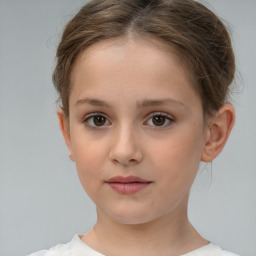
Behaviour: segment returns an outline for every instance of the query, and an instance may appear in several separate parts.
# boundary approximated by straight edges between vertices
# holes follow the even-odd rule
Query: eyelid
[[[84,118],[83,119],[85,120],[91,117],[98,116],[102,116],[106,118],[108,117],[103,113],[101,112],[91,112],[93,113],[86,114]]]
[[[174,120],[174,117],[171,115],[164,112],[158,111],[157,112],[153,112],[149,114],[149,117],[158,116],[163,116],[168,118],[172,120]]]
[[[172,115],[162,112],[152,112],[152,114],[151,112],[144,123],[147,123],[152,117],[156,116],[160,116],[164,117],[169,120],[170,123],[166,124],[168,125],[160,126],[155,126],[149,125],[153,127],[153,128],[157,128],[161,129],[162,127],[162,129],[167,127],[172,124],[175,120],[175,119]]]
[[[88,127],[93,129],[97,129],[102,128],[109,125],[110,124],[111,124],[110,120],[109,119],[104,113],[100,112],[92,112],[94,113],[87,114],[83,119],[83,123]],[[94,126],[89,124],[88,121],[89,120],[91,120],[89,119],[97,116],[101,116],[105,118],[106,118],[106,119],[109,124],[105,125],[105,124],[102,126]]]

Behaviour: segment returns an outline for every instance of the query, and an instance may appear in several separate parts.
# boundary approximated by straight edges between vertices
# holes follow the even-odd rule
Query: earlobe
[[[57,111],[57,113],[59,124],[60,129],[64,138],[64,139],[69,151],[69,156],[72,161],[74,161],[74,159],[72,149],[70,135],[68,124],[66,119],[64,115],[63,109],[62,108],[58,108]]]
[[[235,112],[233,107],[231,104],[227,103],[222,106],[219,110],[214,117],[210,118],[206,133],[204,148],[201,156],[201,160],[205,162],[210,162],[217,157],[224,147],[226,143],[231,131],[234,124],[235,118]]]

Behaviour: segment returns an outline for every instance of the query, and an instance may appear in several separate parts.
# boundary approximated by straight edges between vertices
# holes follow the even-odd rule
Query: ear
[[[224,147],[234,124],[235,118],[235,112],[233,107],[231,104],[227,103],[222,106],[219,110],[214,117],[211,117],[208,123],[208,127],[206,129],[206,135],[204,148],[201,156],[201,160],[205,162],[210,162],[215,158],[217,157]]]
[[[62,108],[58,108],[57,111],[57,113],[59,124],[60,129],[64,138],[64,139],[69,151],[69,156],[72,161],[74,161],[74,157],[73,156],[71,140],[70,136],[69,125]]]

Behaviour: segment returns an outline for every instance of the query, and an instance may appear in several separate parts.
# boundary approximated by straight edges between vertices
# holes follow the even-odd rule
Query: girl
[[[229,88],[234,76],[235,64],[230,38],[223,24],[213,13],[201,4],[192,0],[93,0],[84,6],[74,18],[67,24],[57,51],[57,64],[53,76],[53,80],[60,97],[61,106],[57,111],[60,127],[69,151],[69,158],[76,163],[79,178],[84,189],[97,206],[97,222],[91,231],[84,235],[76,235],[70,243],[33,254],[33,256],[72,255],[100,256],[161,255],[175,256],[180,255],[234,255],[212,244],[200,235],[189,222],[187,215],[187,207],[190,189],[201,161],[210,162],[221,152],[228,138],[234,123],[235,116],[233,106],[226,101]]]

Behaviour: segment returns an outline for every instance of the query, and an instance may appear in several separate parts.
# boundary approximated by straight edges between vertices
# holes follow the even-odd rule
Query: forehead
[[[97,94],[104,96],[107,90],[116,95],[125,89],[127,93],[132,93],[136,96],[142,95],[148,98],[152,92],[161,94],[161,98],[170,88],[175,97],[175,92],[183,90],[188,91],[193,90],[190,78],[186,70],[182,64],[176,52],[176,51],[156,40],[147,40],[139,38],[118,38],[116,39],[106,40],[96,43],[88,48],[79,55],[72,73],[71,81],[72,87],[71,93],[77,97],[82,93],[94,93],[97,89]]]
[[[109,64],[114,64],[114,61],[117,65],[125,62],[123,61],[131,61],[135,64],[140,64],[146,68],[153,68],[149,66],[152,64],[156,67],[154,64],[158,64],[162,63],[164,67],[168,61],[173,63],[177,66],[182,70],[186,79],[190,79],[190,75],[187,69],[183,63],[182,58],[177,50],[173,47],[159,40],[152,37],[127,36],[125,37],[120,37],[103,40],[96,43],[90,46],[83,51],[81,53],[77,58],[71,74],[71,82],[74,83],[76,78],[77,72],[82,66],[85,68],[91,68],[95,69],[96,66],[99,70],[102,66],[106,71]],[[127,68],[127,74],[129,71],[128,66]],[[170,65],[171,69],[174,65]],[[160,69],[161,65],[158,69],[158,72]]]

